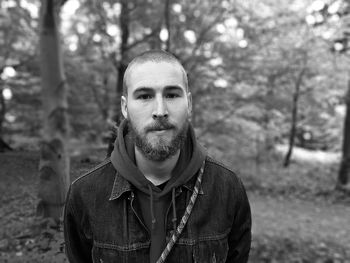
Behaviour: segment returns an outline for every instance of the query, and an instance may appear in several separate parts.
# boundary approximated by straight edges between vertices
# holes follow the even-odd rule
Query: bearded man
[[[154,50],[139,55],[130,62],[124,76],[124,88],[121,103],[122,112],[125,119],[120,126],[111,157],[73,182],[68,192],[64,216],[64,228],[66,253],[70,262],[183,262],[247,262],[251,243],[251,213],[246,193],[240,179],[228,168],[208,156],[203,148],[198,144],[190,120],[192,109],[192,100],[188,85],[187,75],[182,65],[173,55],[164,51]]]

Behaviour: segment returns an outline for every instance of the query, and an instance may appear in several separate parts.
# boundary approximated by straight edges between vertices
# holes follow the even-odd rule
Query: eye
[[[180,95],[176,93],[168,93],[167,95],[166,93],[166,98],[172,99],[180,97]]]
[[[148,94],[142,94],[138,96],[137,99],[142,100],[147,100],[152,99],[152,95]]]

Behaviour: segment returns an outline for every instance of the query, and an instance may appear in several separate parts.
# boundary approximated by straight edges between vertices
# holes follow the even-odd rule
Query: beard
[[[179,129],[178,129],[164,118],[160,118],[152,124],[144,128],[144,134],[140,133],[133,124],[132,121],[128,120],[129,127],[136,146],[146,158],[152,161],[161,162],[175,155],[178,151],[183,145],[186,140],[189,122],[190,121],[186,120],[183,126]],[[169,138],[164,139],[160,135],[153,144],[147,137],[147,133],[154,131],[161,130],[163,129],[172,129],[176,132],[169,141]]]

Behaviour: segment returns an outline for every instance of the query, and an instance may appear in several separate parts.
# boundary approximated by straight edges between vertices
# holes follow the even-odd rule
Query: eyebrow
[[[168,86],[165,86],[164,89],[165,92],[173,91],[182,92],[182,93],[184,92],[182,87],[177,85],[172,85]],[[139,87],[132,93],[135,95],[139,93],[141,93],[146,92],[144,93],[150,92],[154,92],[154,89],[150,87]]]
[[[145,92],[151,92],[154,90],[152,88],[146,87],[140,87],[136,89],[133,93],[134,94]]]
[[[174,86],[167,86],[165,87],[165,91],[176,91],[184,93],[183,92],[183,88],[177,85],[172,85]]]

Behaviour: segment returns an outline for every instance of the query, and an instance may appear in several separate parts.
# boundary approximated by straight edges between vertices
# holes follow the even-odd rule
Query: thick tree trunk
[[[2,89],[0,89],[0,104],[1,108],[0,109],[0,152],[12,151],[13,150],[3,139],[3,124],[5,119],[6,107],[5,100],[2,94]]]
[[[300,73],[296,82],[295,87],[295,91],[293,95],[292,117],[290,134],[289,139],[289,147],[283,163],[284,167],[288,167],[289,166],[295,141],[296,129],[297,125],[298,111],[298,103],[300,92],[300,88],[302,83],[302,79],[305,71],[305,67]]]
[[[121,98],[123,90],[123,78],[125,71],[127,67],[127,63],[126,61],[128,45],[129,35],[130,34],[129,29],[130,17],[129,13],[128,0],[121,0],[121,12],[120,19],[121,35],[120,58],[117,69],[118,73],[118,78],[116,87],[117,99],[115,104],[114,119],[116,126],[112,128],[111,134],[107,151],[107,157],[110,156],[114,148],[114,142],[117,136],[116,132],[122,118],[121,109]]]
[[[40,38],[40,57],[42,84],[42,96],[44,117],[40,159],[39,168],[39,179],[38,196],[40,200],[37,209],[37,214],[46,217],[50,217],[56,220],[60,218],[65,200],[66,191],[70,182],[69,173],[69,158],[67,148],[68,133],[67,102],[67,86],[64,74],[62,58],[58,25],[58,16],[55,12],[55,0],[43,0],[41,6],[40,21],[41,25]]]
[[[0,152],[12,151],[13,149],[4,141],[3,136],[3,128],[5,120],[5,118],[7,110],[6,103],[5,99],[3,95],[3,89],[4,88],[0,87]],[[2,73],[4,69],[0,69],[0,73]],[[1,83],[0,81],[0,85],[3,85],[2,81]]]
[[[340,189],[346,186],[350,183],[350,133],[350,79],[348,82],[348,89],[346,97],[346,113],[344,122],[343,135],[342,156],[338,177],[337,185]]]

